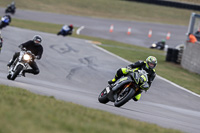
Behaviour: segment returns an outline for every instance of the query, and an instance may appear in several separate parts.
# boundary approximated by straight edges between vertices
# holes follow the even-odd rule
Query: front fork
[[[123,87],[125,88],[123,89],[122,90],[120,93],[121,94],[127,91],[129,91],[129,88],[132,84],[132,82],[131,82]]]
[[[16,70],[16,69],[18,65],[22,65],[23,67],[23,69],[19,74],[20,75],[22,75],[23,70],[25,70],[28,66],[27,64],[29,63],[24,62],[26,63],[21,62],[17,62],[15,65],[12,65],[9,71],[9,74],[12,75],[13,75]]]
[[[122,93],[122,95],[128,91],[129,91],[130,88],[135,88],[135,92],[133,96],[134,97],[141,93],[142,93],[142,92],[137,85],[132,83],[131,81],[130,83],[124,86],[124,90],[123,88],[122,90],[119,94],[121,95]]]

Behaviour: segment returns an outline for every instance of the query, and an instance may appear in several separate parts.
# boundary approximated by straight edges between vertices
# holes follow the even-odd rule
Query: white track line
[[[174,83],[158,75],[156,76],[161,79],[162,80],[163,80],[176,87],[189,93],[194,95],[198,97],[200,97],[200,95],[197,94],[189,90]],[[133,62],[131,62],[120,57],[102,48],[97,46],[98,45],[92,45],[95,47],[105,52],[106,53],[110,54],[110,55],[114,56],[119,59],[126,62],[127,63],[131,64]]]
[[[81,27],[77,29],[76,34],[79,35],[81,30],[82,30],[86,27],[82,26]]]

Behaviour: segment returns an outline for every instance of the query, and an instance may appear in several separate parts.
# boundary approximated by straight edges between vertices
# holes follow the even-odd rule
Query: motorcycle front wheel
[[[7,79],[11,79],[11,74],[9,74],[8,76],[7,74]]]
[[[121,92],[114,103],[115,106],[118,107],[122,106],[123,105],[129,101],[133,96],[135,92],[135,90],[130,88],[125,88],[128,90],[126,91]]]
[[[18,65],[15,72],[14,73],[11,77],[10,79],[13,80],[17,79],[16,78],[22,70],[23,68],[23,66],[22,65]]]
[[[107,97],[107,92],[105,88],[100,94],[98,98],[98,101],[101,103],[105,104],[109,102],[109,99]]]

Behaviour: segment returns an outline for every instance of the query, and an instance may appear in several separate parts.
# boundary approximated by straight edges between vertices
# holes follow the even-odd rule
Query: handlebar
[[[26,51],[26,48],[24,47],[21,48],[22,51]]]
[[[35,55],[29,50],[28,50],[24,47],[22,47],[21,50],[28,53],[29,54],[34,58],[32,59],[37,59]]]
[[[26,52],[31,54],[32,55],[34,59],[39,59],[39,57],[34,55],[31,51],[26,49],[27,48],[20,46],[22,45],[19,45],[19,49],[20,47],[22,51],[26,51]]]

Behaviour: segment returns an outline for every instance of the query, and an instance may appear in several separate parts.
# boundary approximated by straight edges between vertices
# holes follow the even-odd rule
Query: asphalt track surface
[[[4,45],[0,57],[0,83],[12,86],[21,87],[35,93],[43,95],[53,96],[58,99],[68,101],[93,108],[103,110],[127,117],[156,124],[163,127],[178,129],[185,132],[198,133],[200,129],[200,108],[199,103],[200,99],[199,95],[192,94],[168,82],[157,76],[150,89],[147,93],[143,93],[140,102],[135,102],[132,100],[122,107],[118,108],[114,107],[112,102],[105,104],[100,104],[97,99],[99,94],[107,84],[107,80],[112,78],[118,68],[123,67],[129,64],[129,62],[109,53],[95,45],[90,43],[86,40],[69,37],[62,37],[57,35],[11,27],[7,27],[1,31],[4,39]],[[35,76],[30,74],[26,74],[26,77],[20,77],[13,81],[6,80],[7,73],[7,69],[6,65],[12,56],[14,52],[19,51],[18,45],[32,38],[36,34],[40,34],[43,38],[44,53],[42,59],[37,61],[37,63],[41,71],[39,75]]]
[[[169,48],[170,47],[174,48],[176,46],[184,43],[186,39],[187,27],[185,26],[174,25],[160,24],[132,21],[117,20],[111,19],[107,19],[91,17],[86,17],[67,15],[51,13],[47,13],[34,11],[22,10],[17,10],[16,14],[11,17],[21,19],[27,20],[31,20],[50,23],[61,24],[68,24],[66,25],[72,24],[76,27],[80,27],[82,26],[86,27],[80,32],[80,34],[97,37],[111,40],[115,40],[117,41],[140,46],[149,47],[154,42],[156,42],[166,38],[168,32],[170,32],[170,39],[165,41]],[[114,29],[112,33],[109,32],[110,26],[113,25]],[[148,36],[149,30],[152,30],[152,36],[150,39]],[[4,8],[0,8],[0,14],[4,15]],[[131,34],[127,35],[128,28],[131,28]],[[188,18],[188,25],[189,23],[189,19],[191,18]],[[60,30],[59,28],[58,31]]]

